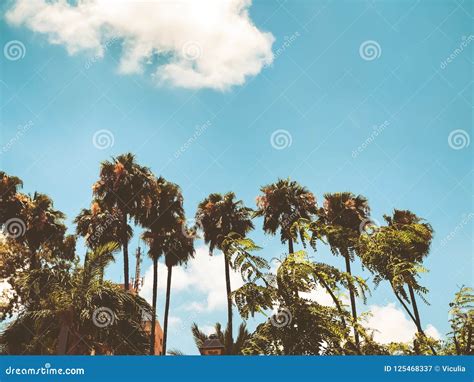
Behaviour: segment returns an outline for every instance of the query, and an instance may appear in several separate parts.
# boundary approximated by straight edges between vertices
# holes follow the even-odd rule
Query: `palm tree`
[[[165,261],[167,268],[167,278],[166,297],[164,318],[163,331],[163,355],[166,355],[167,344],[168,324],[171,290],[172,270],[174,266],[187,263],[188,260],[194,256],[194,251],[193,238],[185,234],[180,230],[173,233],[169,239],[167,245],[167,252],[165,256]]]
[[[343,192],[341,193],[329,193],[324,195],[324,206],[318,211],[319,219],[318,223],[319,235],[325,236],[334,254],[339,255],[345,258],[346,271],[350,278],[352,278],[351,267],[351,262],[354,257],[354,248],[360,235],[361,227],[369,218],[370,209],[366,198],[360,195],[357,196],[349,192]],[[350,297],[352,315],[354,324],[354,334],[356,346],[360,350],[360,343],[357,325],[357,314],[354,285],[350,280],[348,284]]]
[[[317,208],[315,196],[309,190],[295,182],[288,179],[280,179],[275,183],[265,186],[261,188],[262,195],[257,198],[257,210],[254,216],[264,216],[264,221],[263,228],[266,233],[273,235],[280,229],[281,240],[282,244],[288,242],[288,247],[289,253],[294,253],[293,242],[297,239],[292,231],[292,227],[294,223],[301,219],[311,219],[313,215],[317,213]]]
[[[227,354],[238,355],[242,355],[247,341],[251,338],[251,334],[247,329],[245,323],[241,323],[239,327],[238,334],[235,343],[232,344],[232,353],[225,353]],[[196,346],[198,349],[202,347],[204,343],[209,337],[208,335],[201,331],[196,323],[193,323],[191,329],[192,333]],[[215,331],[215,334],[220,341],[226,349],[229,347],[227,342],[230,337],[227,332],[229,330],[222,331],[222,327],[220,323],[216,323],[214,327]]]
[[[120,215],[116,209],[109,210],[101,207],[98,201],[93,201],[90,209],[82,209],[74,221],[76,225],[76,234],[85,238],[86,243],[89,248],[93,249],[110,242],[119,242],[120,238],[120,226],[121,228]],[[131,227],[129,227],[127,234],[129,241],[133,233]]]
[[[157,299],[158,261],[161,256],[165,254],[173,233],[181,232],[184,219],[184,213],[182,196],[179,187],[175,184],[167,181],[161,177],[154,181],[154,191],[150,194],[151,208],[146,210],[145,214],[139,216],[138,219],[142,225],[146,230],[142,236],[149,247],[149,255],[153,261],[153,282],[152,303],[153,311],[151,327],[150,350],[150,354],[154,355]]]
[[[20,178],[14,176],[10,176],[4,172],[0,170],[0,226],[6,223],[8,219],[19,216],[22,205],[21,199],[19,189],[23,187],[23,183]]]
[[[53,202],[47,195],[36,192],[31,196],[21,194],[17,196],[21,200],[22,206],[19,216],[23,222],[25,229],[22,235],[16,238],[16,240],[24,243],[28,248],[30,256],[30,269],[38,269],[40,266],[40,254],[47,256],[57,256],[64,259],[72,259],[74,255],[75,240],[73,236],[66,234],[66,227],[64,223],[65,215],[60,211],[54,209]]]
[[[26,306],[17,317],[1,334],[0,343],[12,354],[143,354],[148,346],[147,336],[141,321],[143,313],[149,313],[152,309],[142,298],[128,293],[116,284],[101,278],[105,267],[113,260],[113,253],[120,248],[118,244],[110,243],[88,253],[83,266],[62,261],[54,261],[47,267],[36,270],[28,270],[19,274],[16,282],[22,286],[30,285],[32,279],[40,279],[47,289],[36,306]]]
[[[150,194],[153,190],[154,182],[154,177],[148,168],[142,166],[137,163],[133,154],[128,153],[112,158],[112,161],[105,161],[101,164],[100,175],[100,179],[93,185],[93,192],[100,205],[108,209],[112,214],[114,210],[119,214],[121,226],[120,229],[120,241],[123,251],[124,273],[124,282],[125,290],[129,291],[129,264],[128,247],[130,227],[128,225],[129,218],[133,217],[137,220],[139,216],[144,214],[146,210],[151,207],[151,198]]]
[[[251,218],[252,210],[244,205],[241,200],[236,200],[234,193],[230,192],[223,195],[216,193],[211,194],[199,204],[196,214],[196,220],[203,230],[205,243],[209,245],[211,255],[215,248],[222,250],[222,244],[224,240],[229,234],[233,232],[245,237],[248,232],[254,228]],[[230,279],[230,259],[224,254],[224,261],[226,285],[227,303],[227,312],[228,324],[226,332],[228,337],[226,343],[227,348],[225,353],[232,354],[233,333],[232,312],[232,293]]]

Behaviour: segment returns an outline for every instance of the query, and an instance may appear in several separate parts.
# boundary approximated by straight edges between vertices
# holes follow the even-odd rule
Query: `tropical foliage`
[[[442,341],[432,338],[423,329],[419,304],[428,303],[428,290],[421,281],[426,271],[425,260],[430,253],[434,232],[430,224],[411,211],[394,209],[392,216],[384,216],[385,225],[377,227],[371,219],[369,204],[365,197],[347,192],[325,194],[320,208],[312,191],[292,180],[283,179],[261,188],[254,211],[231,192],[224,194],[212,193],[197,205],[194,225],[187,224],[181,187],[161,177],[156,177],[149,168],[140,165],[132,154],[123,154],[101,164],[98,181],[93,185],[91,207],[82,209],[73,221],[75,234],[69,234],[65,216],[47,195],[39,193],[27,194],[21,192],[23,184],[20,178],[0,172],[0,277],[10,287],[1,295],[0,314],[3,329],[0,333],[0,352],[14,354],[155,354],[157,347],[158,267],[161,260],[167,271],[164,301],[162,354],[184,354],[178,350],[168,350],[173,269],[184,265],[195,256],[195,240],[202,238],[209,247],[210,256],[217,250],[223,254],[222,274],[227,302],[227,324],[215,324],[212,339],[222,343],[225,355],[279,355],[440,354],[473,355],[474,297],[471,287],[462,286],[449,306],[450,331]],[[372,281],[375,288],[386,283],[418,332],[410,342],[377,343],[373,332],[366,324],[369,313],[362,310]],[[138,295],[138,279],[131,285],[129,272],[129,245],[136,232],[146,246],[153,266],[153,280],[151,305]],[[264,234],[273,235],[279,233],[283,254],[277,261],[248,236],[261,221]],[[123,263],[123,284],[107,280],[105,270],[112,261]],[[342,260],[341,268],[321,262],[319,252],[323,245]],[[209,338],[194,322],[189,333],[194,339],[197,348],[201,349]],[[371,282],[352,271],[353,263],[360,263],[372,276]],[[242,283],[238,288],[231,286],[231,272],[241,275]],[[245,323],[252,317],[260,322],[252,332]],[[83,254],[77,253],[76,242],[82,238],[86,248]],[[243,321],[234,333],[234,309]]]

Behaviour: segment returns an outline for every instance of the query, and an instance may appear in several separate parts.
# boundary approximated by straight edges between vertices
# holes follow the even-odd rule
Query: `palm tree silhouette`
[[[310,219],[317,211],[316,200],[313,194],[309,190],[295,182],[288,179],[281,179],[274,183],[261,188],[262,195],[257,197],[257,210],[254,216],[262,216],[264,220],[263,228],[266,233],[274,235],[279,228],[282,243],[288,242],[288,249],[289,253],[294,253],[293,243],[296,238],[292,231],[292,225],[301,219]]]
[[[120,228],[121,226],[120,215],[115,207],[111,211],[105,208],[101,207],[99,201],[93,201],[90,209],[82,209],[80,213],[76,216],[74,222],[76,225],[76,234],[84,238],[88,247],[92,249],[96,248],[109,242],[120,242]],[[129,240],[131,239],[133,232],[130,226],[127,234]]]
[[[332,252],[337,255],[341,255],[345,259],[346,271],[352,278],[351,267],[351,262],[354,257],[354,248],[360,235],[361,227],[369,218],[370,210],[367,199],[360,195],[357,196],[349,192],[343,192],[341,193],[328,193],[324,195],[324,206],[318,211],[319,219],[320,234],[326,237]],[[357,327],[357,313],[354,286],[350,279],[348,283],[352,314],[354,325],[354,334],[356,346],[360,350],[360,344],[359,335]]]
[[[138,217],[139,222],[147,229],[142,236],[149,247],[149,255],[153,261],[153,281],[152,304],[153,309],[150,344],[150,354],[154,354],[157,299],[158,261],[161,256],[167,254],[167,250],[171,250],[171,238],[179,232],[182,232],[182,224],[184,220],[184,211],[182,203],[182,197],[180,189],[176,184],[167,181],[161,177],[154,180],[153,192],[149,193],[150,199],[150,207],[145,210],[145,213]],[[168,260],[171,262],[171,254]]]
[[[100,177],[93,187],[93,192],[100,205],[107,209],[112,213],[117,212],[120,217],[120,242],[123,251],[124,281],[125,290],[129,291],[129,260],[128,251],[129,233],[131,229],[128,224],[129,218],[132,217],[137,220],[138,216],[143,215],[145,210],[150,207],[150,194],[153,189],[154,177],[148,168],[141,166],[137,163],[133,154],[127,153],[116,157],[109,161],[102,162],[100,172]]]
[[[37,269],[40,267],[41,255],[47,252],[49,256],[56,256],[65,259],[71,259],[74,257],[73,250],[75,246],[75,238],[71,235],[66,235],[66,227],[64,223],[65,216],[61,211],[55,210],[51,198],[47,195],[35,192],[32,196],[22,194],[17,196],[22,202],[22,207],[19,216],[26,228],[23,234],[15,239],[24,243],[28,248],[30,256],[30,265],[31,269]]]
[[[187,263],[188,260],[193,257],[194,254],[193,237],[186,234],[179,230],[174,232],[173,232],[169,238],[167,245],[167,252],[165,256],[165,263],[167,267],[167,278],[166,297],[164,318],[163,331],[163,355],[166,355],[168,327],[168,320],[170,304],[171,291],[172,271],[174,266]]]
[[[199,204],[196,214],[196,218],[197,224],[203,229],[205,243],[209,245],[211,255],[215,248],[222,250],[222,244],[224,240],[229,234],[233,232],[245,237],[248,232],[254,228],[251,218],[252,210],[244,205],[241,200],[236,200],[234,193],[230,192],[223,195],[216,193],[211,194]],[[226,354],[232,354],[233,333],[232,312],[232,294],[230,278],[230,259],[224,254],[224,261],[226,285],[227,303],[227,312],[228,324],[226,334],[228,337],[226,341]]]

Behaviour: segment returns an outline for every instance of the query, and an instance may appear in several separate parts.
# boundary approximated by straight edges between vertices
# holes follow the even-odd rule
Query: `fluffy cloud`
[[[172,288],[173,294],[188,291],[198,292],[202,296],[202,300],[188,303],[188,309],[192,311],[212,311],[225,307],[227,302],[226,297],[224,266],[223,254],[216,254],[210,257],[208,248],[203,246],[196,249],[195,258],[189,261],[187,267],[177,267],[173,268]],[[153,270],[151,266],[145,273],[145,279],[143,287],[140,293],[146,299],[151,302],[153,278]],[[167,272],[165,266],[160,264],[158,270],[158,284],[159,294],[162,295],[166,287],[166,278]],[[233,291],[243,285],[241,275],[231,270],[231,282]]]
[[[321,305],[328,306],[335,306],[334,302],[332,298],[328,292],[323,288],[318,286],[315,289],[308,293],[304,292],[300,292],[299,295],[300,297],[314,301]],[[349,299],[344,295],[339,295],[340,300],[345,304],[349,304]]]
[[[378,343],[387,344],[391,342],[407,342],[412,341],[416,333],[416,328],[413,322],[406,316],[402,310],[396,307],[394,303],[390,303],[384,306],[379,306],[375,305],[370,307],[371,316],[367,319],[366,328],[371,329],[374,334],[374,338]],[[440,335],[436,328],[430,324],[425,329],[426,334],[436,339],[440,339]]]
[[[407,342],[412,341],[416,333],[416,327],[412,321],[407,317],[402,309],[396,307],[395,303],[390,303],[384,306],[372,305],[369,309],[369,314],[364,325],[369,331],[373,333],[375,341],[383,344],[387,344],[391,342]],[[334,306],[331,296],[322,288],[318,288],[308,293],[300,293],[300,297],[306,298],[315,301],[321,305],[330,306]],[[428,324],[425,329],[426,334],[436,339],[440,339],[440,335],[437,329],[433,325]],[[349,305],[349,299],[343,294],[340,298],[345,305]]]
[[[126,74],[143,72],[145,65],[153,64],[153,77],[160,83],[167,83],[186,88],[212,88],[221,90],[244,83],[247,77],[258,74],[264,65],[272,64],[273,56],[271,49],[274,39],[271,34],[260,31],[252,22],[247,12],[252,0],[182,0],[174,2],[167,0],[144,1],[120,0],[80,0],[74,5],[64,0],[16,0],[6,14],[7,21],[15,26],[23,25],[35,32],[46,34],[50,43],[64,45],[71,55],[85,50],[102,58],[110,40],[117,39],[122,42],[122,54],[119,65],[119,71]]]

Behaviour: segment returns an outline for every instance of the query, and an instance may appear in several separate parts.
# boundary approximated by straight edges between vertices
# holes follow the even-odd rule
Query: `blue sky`
[[[100,162],[120,153],[133,152],[140,163],[181,186],[187,215],[193,217],[198,203],[211,192],[233,191],[252,208],[261,186],[288,176],[311,189],[320,201],[324,192],[348,191],[368,197],[374,219],[379,222],[395,208],[409,209],[431,222],[436,234],[421,283],[428,288],[430,305],[420,304],[423,325],[431,324],[442,334],[448,332],[448,304],[459,285],[472,285],[472,145],[467,144],[472,134],[472,12],[471,2],[458,0],[429,2],[315,1],[254,1],[247,9],[255,30],[237,35],[250,40],[224,44],[230,60],[217,56],[209,40],[192,39],[191,65],[205,65],[212,58],[218,79],[179,76],[159,82],[156,75],[179,51],[173,46],[164,54],[151,54],[139,70],[122,69],[127,35],[109,41],[99,54],[68,34],[58,39],[60,28],[68,28],[78,21],[71,17],[63,24],[32,23],[5,18],[5,12],[19,5],[11,1],[3,4],[0,41],[5,50],[1,60],[0,105],[1,169],[23,179],[26,192],[40,191],[53,197],[56,207],[66,213],[69,221],[91,201],[91,184],[97,179]],[[169,347],[196,354],[188,328],[193,320],[206,327],[217,321],[225,323],[225,308],[223,304],[205,305],[210,293],[224,294],[224,290],[213,290],[221,281],[204,286],[199,280],[186,281],[186,277],[206,276],[202,268],[218,269],[217,263],[210,264],[203,249],[196,254],[203,257],[185,269],[172,297],[171,316],[176,317],[170,331]],[[384,317],[395,312],[394,297],[382,284],[359,310],[373,309]],[[260,253],[269,260],[285,253],[285,247],[263,235],[259,219],[251,237],[265,249]],[[342,267],[344,263],[321,245],[313,258]],[[93,144],[94,134],[103,129],[114,144],[102,149]],[[109,277],[120,281],[122,266],[120,258],[108,271]],[[6,51],[8,43],[19,41],[20,57]],[[139,243],[138,230],[130,243],[133,251]],[[369,274],[356,263],[354,271],[368,278]],[[207,274],[210,279],[224,278],[222,273]],[[150,260],[144,260],[143,274],[149,269]],[[164,295],[160,290],[160,318]],[[222,36],[230,36],[230,23]],[[405,322],[396,321],[397,331]],[[252,327],[264,317],[248,323]],[[232,72],[226,66],[232,58]],[[207,15],[205,6],[200,18]],[[244,79],[235,79],[244,72]]]

